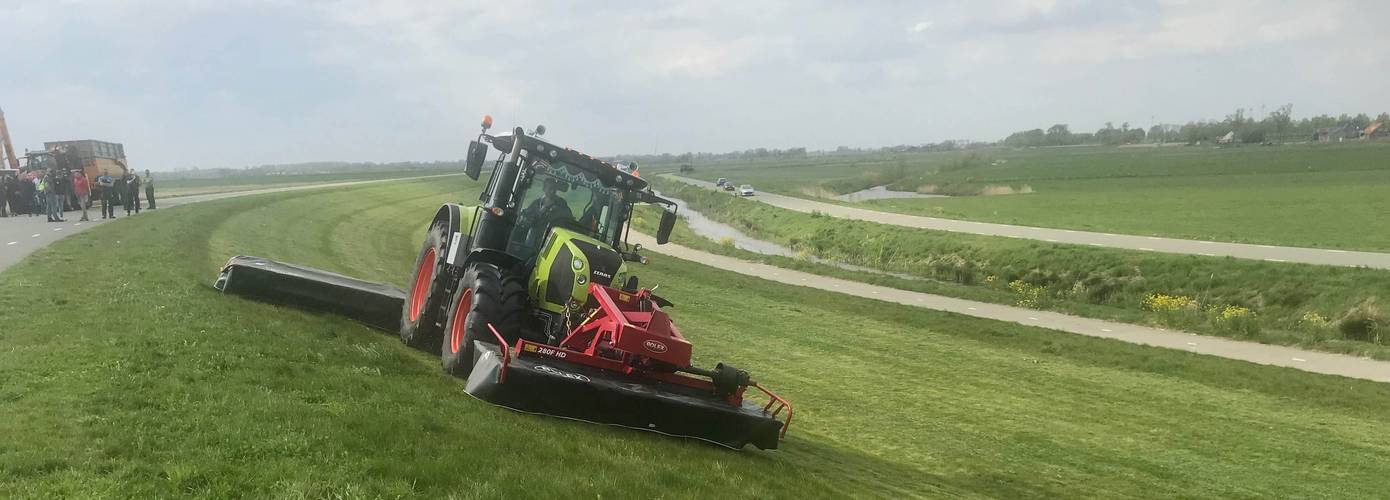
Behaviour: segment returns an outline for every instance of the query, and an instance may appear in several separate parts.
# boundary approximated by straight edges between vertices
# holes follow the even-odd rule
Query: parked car
[[[723,185],[723,189],[726,191],[734,191],[735,189],[735,185],[730,182],[726,181]]]
[[[738,194],[741,196],[754,196],[755,192],[753,186],[748,184],[744,184],[738,187]]]
[[[718,178],[716,182],[716,186],[722,187],[728,184],[729,184],[729,182],[727,178],[726,178],[720,177],[722,178]]]

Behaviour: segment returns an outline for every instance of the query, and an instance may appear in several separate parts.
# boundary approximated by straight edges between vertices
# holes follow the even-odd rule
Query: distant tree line
[[[840,146],[833,150],[823,151],[809,151],[803,147],[782,149],[757,148],[721,153],[699,152],[688,152],[680,154],[617,155],[605,158],[609,160],[635,161],[640,164],[649,163],[675,163],[686,164],[694,162],[745,160],[796,159],[811,156],[850,155],[873,153],[928,152],[951,151],[981,147],[993,144],[971,141],[945,141],[941,142],[912,145],[906,144],[873,148],[857,148],[846,146]]]
[[[1085,145],[1111,145],[1149,143],[1186,143],[1215,142],[1233,133],[1233,141],[1247,143],[1284,142],[1315,140],[1334,140],[1358,137],[1361,131],[1375,121],[1390,122],[1390,113],[1382,113],[1373,119],[1366,114],[1332,116],[1322,115],[1295,120],[1292,113],[1292,104],[1282,106],[1259,121],[1249,116],[1246,109],[1238,109],[1221,120],[1198,121],[1181,124],[1155,124],[1147,130],[1123,122],[1117,129],[1111,121],[1094,133],[1072,132],[1067,124],[1055,124],[1045,129],[1036,129],[1014,132],[1003,140],[1001,144],[1012,147],[1027,147]]]
[[[645,163],[689,163],[693,161],[734,160],[748,160],[794,158],[803,158],[808,155],[806,147],[798,147],[785,149],[767,148],[761,147],[723,153],[697,152],[688,152],[677,154],[668,153],[640,155],[619,155],[608,158],[609,160],[636,161],[640,164]]]

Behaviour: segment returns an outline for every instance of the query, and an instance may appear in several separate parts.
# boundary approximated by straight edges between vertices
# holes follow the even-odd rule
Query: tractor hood
[[[628,274],[625,262],[617,251],[590,237],[568,229],[555,228],[541,253],[528,287],[541,309],[553,312],[563,312],[567,305],[582,305],[588,297],[587,289],[590,282],[607,286],[621,287],[626,279]]]

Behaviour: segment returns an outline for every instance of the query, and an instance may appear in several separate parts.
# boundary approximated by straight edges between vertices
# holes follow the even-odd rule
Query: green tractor
[[[580,312],[592,307],[588,285],[595,283],[637,293],[638,281],[627,263],[644,261],[639,246],[625,244],[627,223],[637,202],[665,206],[656,240],[666,244],[676,219],[675,204],[654,194],[645,181],[626,173],[607,162],[524,133],[518,126],[511,135],[488,135],[489,116],[478,139],[470,143],[464,174],[478,181],[490,146],[500,152],[478,205],[445,204],[437,212],[422,244],[401,316],[400,335],[404,343],[425,350],[439,345],[444,371],[465,378],[472,369],[473,341],[494,342],[485,325],[492,323],[509,343],[521,338],[557,345],[580,320]]]
[[[692,348],[663,309],[673,305],[640,285],[629,263],[646,261],[637,245],[627,245],[627,228],[636,204],[653,204],[663,208],[655,242],[666,244],[676,221],[676,204],[655,194],[646,181],[605,161],[550,143],[517,127],[510,135],[488,136],[489,116],[478,139],[470,143],[464,174],[478,181],[490,147],[500,151],[478,205],[445,204],[434,214],[406,290],[319,270],[255,257],[235,256],[224,266],[214,287],[228,293],[338,313],[385,330],[396,324],[403,343],[428,351],[438,348],[444,372],[466,379],[465,393],[487,402],[520,411],[688,437],[739,449],[749,443],[764,449],[776,448],[792,422],[792,405],[737,368],[721,362],[711,369],[692,366]],[[762,405],[744,398],[750,388],[761,393]]]

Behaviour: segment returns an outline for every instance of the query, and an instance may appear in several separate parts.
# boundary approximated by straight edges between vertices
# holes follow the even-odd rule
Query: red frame
[[[666,313],[651,298],[651,291],[643,289],[634,294],[618,290],[592,282],[588,290],[598,307],[561,342],[560,346],[570,350],[580,351],[590,356],[598,356],[602,353],[617,354],[624,363],[632,360],[634,354],[679,367],[690,366],[692,346],[681,335]]]
[[[712,381],[675,372],[670,367],[689,367],[691,349],[689,344],[652,299],[650,290],[643,289],[634,294],[591,283],[589,290],[598,307],[557,346],[520,339],[510,348],[502,348],[502,367],[497,383],[504,383],[506,370],[512,359],[524,356],[537,356],[586,366],[627,376],[662,381],[713,393],[715,389]],[[755,381],[751,385],[769,398],[762,410],[775,418],[784,408],[787,413],[780,436],[784,438],[793,418],[793,407],[788,401]],[[730,404],[741,406],[747,386],[741,386],[724,400]],[[489,329],[500,345],[506,346],[505,338],[489,323]],[[667,348],[658,352],[646,346],[647,342],[655,340]],[[653,364],[650,360],[656,360],[667,365]]]

